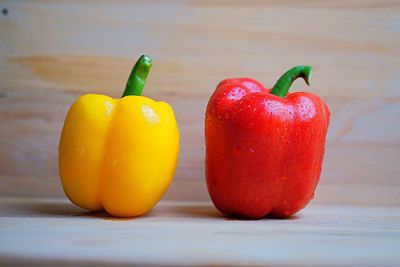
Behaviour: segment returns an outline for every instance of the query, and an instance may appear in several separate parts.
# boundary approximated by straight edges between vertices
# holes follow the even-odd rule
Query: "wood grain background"
[[[306,64],[314,66],[315,71],[311,87],[306,87],[301,81],[295,83],[293,90],[307,90],[320,95],[328,104],[332,113],[325,163],[315,203],[400,206],[400,1],[383,0],[321,1],[310,0],[292,1],[177,1],[41,1],[0,1],[0,196],[63,196],[57,172],[57,147],[61,127],[69,106],[79,95],[90,92],[119,97],[123,89],[131,67],[137,57],[144,53],[152,55],[154,63],[144,94],[152,98],[169,102],[175,109],[181,133],[181,147],[179,163],[174,181],[165,199],[208,200],[204,176],[204,149],[203,127],[204,113],[208,98],[220,80],[227,77],[250,76],[270,87],[285,70],[295,65]]]

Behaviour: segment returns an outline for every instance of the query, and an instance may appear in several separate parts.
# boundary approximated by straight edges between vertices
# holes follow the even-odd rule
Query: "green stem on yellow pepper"
[[[152,66],[152,61],[150,57],[146,55],[142,55],[138,60],[134,66],[131,72],[127,82],[126,87],[123,93],[122,97],[134,95],[139,97],[142,93],[147,77]]]
[[[289,70],[281,76],[274,86],[271,91],[271,95],[272,94],[279,96],[283,98],[285,97],[290,87],[295,80],[300,77],[304,79],[308,86],[312,75],[312,67],[310,66],[296,66]]]

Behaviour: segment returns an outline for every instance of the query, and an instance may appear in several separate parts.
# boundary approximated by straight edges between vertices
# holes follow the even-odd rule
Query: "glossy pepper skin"
[[[146,97],[140,96],[145,81],[151,65],[151,59],[143,55],[136,64],[128,81],[127,87],[121,99],[113,99],[105,95],[87,94],[80,97],[71,107],[66,117],[59,145],[59,171],[64,190],[69,199],[78,206],[94,211],[104,208],[109,214],[120,217],[129,217],[142,215],[151,209],[160,200],[173,178],[177,162],[179,146],[179,133],[173,110],[167,103],[155,101]]]
[[[226,79],[218,85],[207,106],[205,126],[206,150],[206,177],[208,189],[213,202],[219,211],[227,215],[255,219],[270,216],[283,218],[288,217],[305,207],[313,197],[320,176],[323,159],[326,135],[328,127],[330,114],[328,107],[318,96],[309,93],[301,92],[286,94],[290,86],[296,78],[303,77],[308,84],[311,73],[311,67],[305,66],[298,66],[285,73],[278,81],[272,90],[266,89],[259,82],[248,78]]]

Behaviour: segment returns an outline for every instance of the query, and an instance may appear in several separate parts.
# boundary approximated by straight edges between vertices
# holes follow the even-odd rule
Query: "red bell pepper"
[[[259,218],[269,215],[276,217],[288,217],[305,207],[313,197],[321,172],[327,130],[330,116],[330,112],[327,106],[318,96],[306,92],[287,93],[289,88],[296,78],[301,77],[308,83],[313,69],[308,66],[298,66],[289,70],[279,79],[271,90],[264,88],[262,84],[250,78],[237,78],[224,80],[218,85],[207,106],[205,126],[206,150],[206,175],[208,190],[213,202],[219,211],[227,215],[249,218]]]

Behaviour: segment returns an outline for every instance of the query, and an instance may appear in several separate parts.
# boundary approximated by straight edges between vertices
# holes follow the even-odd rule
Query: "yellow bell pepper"
[[[59,144],[59,171],[64,191],[70,200],[78,206],[94,211],[104,208],[109,214],[120,217],[129,217],[142,215],[155,206],[167,189],[173,178],[177,162],[179,147],[179,133],[173,110],[166,102],[157,102],[141,95],[148,73],[151,67],[151,59],[147,56],[142,56],[135,65],[128,80],[127,86],[121,99],[113,99],[105,95],[87,94],[80,97],[71,107],[66,117]]]

